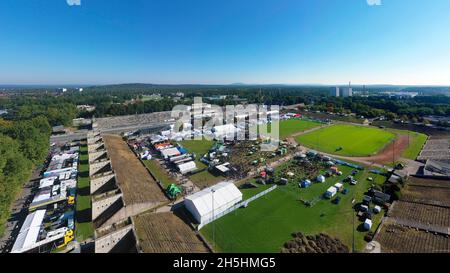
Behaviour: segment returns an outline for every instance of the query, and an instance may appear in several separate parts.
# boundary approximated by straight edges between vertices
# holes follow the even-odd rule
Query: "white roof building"
[[[198,168],[197,167],[194,161],[191,161],[178,165],[177,166],[181,174],[186,174],[190,172],[194,171]]]
[[[187,197],[184,201],[185,206],[190,212],[199,224],[198,229],[211,222],[224,214],[225,211],[239,202],[242,201],[242,194],[234,184],[229,182],[221,182],[209,188],[205,188],[205,189]]]
[[[40,180],[39,185],[40,190],[42,188],[53,186],[53,183],[54,185],[56,179],[58,179],[58,177],[54,176],[52,177],[44,178]]]
[[[166,159],[168,159],[168,158],[173,156],[177,156],[181,154],[179,150],[175,147],[170,148],[164,149],[160,151],[162,156]]]
[[[215,126],[212,130],[213,134],[214,132],[214,137],[218,139],[221,138],[223,138],[227,136],[232,137],[234,136],[235,132],[237,132],[237,128],[232,124],[227,124],[223,125]]]
[[[19,253],[24,251],[22,250],[32,247],[38,240],[41,227],[46,211],[47,210],[37,210],[27,216],[25,220],[17,237],[11,252],[14,253]]]

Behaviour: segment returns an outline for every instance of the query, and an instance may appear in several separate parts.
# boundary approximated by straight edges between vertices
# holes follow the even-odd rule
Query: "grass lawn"
[[[296,137],[296,141],[302,145],[324,152],[338,155],[349,156],[369,156],[375,154],[381,150],[391,141],[395,138],[395,134],[378,128],[339,124],[317,130],[313,132]],[[338,150],[341,146],[342,150]]]
[[[152,173],[164,186],[164,187],[168,187],[171,184],[175,183],[175,181],[166,171],[156,160],[145,160],[143,161],[146,166]]]
[[[279,122],[278,121],[279,125],[280,139],[282,140],[286,138],[291,135],[305,131],[309,129],[310,129],[321,126],[321,123],[316,122],[307,120],[297,119],[290,119],[288,120],[283,120]],[[272,124],[268,124],[270,125],[262,125],[259,126],[259,130],[270,130]],[[266,129],[267,127],[268,126],[268,129]]]
[[[403,150],[402,157],[414,160],[416,159],[422,149],[422,148],[427,140],[428,136],[427,135],[415,132],[410,132],[410,143],[407,149]]]
[[[320,197],[326,189],[342,179],[353,170],[347,167],[338,167],[345,173],[341,176],[330,178],[323,184],[313,184],[310,188],[300,189],[296,182],[291,182],[286,186],[280,186],[273,191],[249,204],[247,208],[239,209],[227,215],[204,227],[201,232],[218,251],[225,252],[248,252],[267,253],[279,252],[283,244],[292,238],[291,234],[298,231],[308,234],[316,234],[323,232],[340,239],[351,249],[353,234],[353,218],[356,214],[352,208],[353,195],[358,203],[362,200],[362,196],[372,183],[382,184],[386,180],[384,176],[371,174],[367,171],[361,171],[355,176],[359,182],[356,186],[350,186],[347,182],[343,185],[349,190],[349,194],[337,193],[342,198],[340,204],[336,205],[325,199],[319,201],[311,207],[306,207],[299,199],[310,200]],[[366,232],[358,231],[359,226],[363,224],[355,217],[355,246],[357,250],[363,249],[365,245],[364,237]],[[373,231],[380,222],[383,215],[379,214],[374,219]],[[376,182],[367,181],[367,176],[372,176]],[[212,240],[213,228],[215,229],[215,245]]]
[[[246,200],[259,193],[273,186],[274,185],[258,185],[259,186],[256,188],[242,188],[242,186],[238,189],[242,192],[243,196],[243,200]],[[253,182],[253,184],[257,185],[254,179],[248,182]]]
[[[80,147],[79,170],[77,187],[76,214],[76,236],[77,240],[82,241],[94,235],[94,231],[92,223],[91,214],[91,199],[90,192],[89,169],[89,165],[88,152],[86,143]]]
[[[204,140],[185,140],[178,143],[189,151],[189,153],[193,153],[197,156],[195,161],[199,169],[204,169],[208,167],[208,166],[201,162],[200,160],[203,156],[204,155],[209,152],[209,150],[213,147],[214,143],[214,141],[208,140],[202,139]]]
[[[210,186],[211,186],[219,182],[226,180],[226,178],[222,176],[218,175],[217,176],[211,173],[207,170],[203,170],[205,171],[199,172],[189,176],[189,179],[200,188],[204,188]]]

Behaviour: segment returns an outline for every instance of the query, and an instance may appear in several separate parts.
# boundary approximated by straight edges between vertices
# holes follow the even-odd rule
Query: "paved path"
[[[33,190],[40,177],[41,167],[35,169],[29,181],[24,185],[20,194],[13,204],[11,210],[11,214],[5,226],[5,231],[2,237],[0,237],[0,252],[6,253],[10,252],[17,236],[23,223],[25,219],[28,214],[28,207],[32,200],[33,196]]]

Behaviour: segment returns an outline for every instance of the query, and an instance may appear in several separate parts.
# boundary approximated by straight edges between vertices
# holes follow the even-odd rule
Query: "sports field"
[[[406,131],[409,136],[409,145],[402,153],[402,157],[414,160],[416,159],[423,147],[428,137],[427,135],[415,132],[410,132]]]
[[[384,182],[385,177],[368,173],[368,171],[361,171],[354,177],[360,182],[355,186],[350,186],[347,182],[343,185],[350,191],[346,195],[338,194],[342,199],[337,205],[326,199],[321,200],[311,207],[306,207],[300,200],[312,200],[322,195],[328,188],[341,180],[353,170],[347,167],[339,167],[345,173],[339,177],[329,178],[324,184],[313,184],[310,188],[300,189],[295,181],[286,186],[280,186],[272,192],[249,204],[248,208],[241,208],[217,220],[201,229],[202,233],[212,245],[212,237],[214,229],[216,250],[222,252],[255,252],[259,253],[264,252],[272,253],[279,252],[283,244],[292,238],[291,233],[300,231],[306,234],[317,234],[323,232],[338,238],[351,249],[353,234],[353,217],[355,213],[352,209],[352,202],[353,196],[359,203],[364,193],[372,183],[380,184]],[[365,245],[364,237],[368,232],[359,231],[361,223],[355,217],[355,245],[357,250],[363,249]],[[373,231],[381,220],[381,214],[374,216]],[[373,183],[366,180],[369,175],[376,179]]]
[[[290,119],[288,120],[283,120],[279,122],[278,121],[279,125],[280,139],[282,140],[289,136],[293,135],[294,134],[303,132],[309,129],[311,129],[317,127],[321,125],[321,123],[313,121],[300,119]],[[265,131],[267,130],[270,132],[271,127],[272,127],[270,123],[269,125],[262,125],[259,127],[260,133],[262,129],[263,130]],[[268,129],[265,128],[268,126]]]
[[[385,146],[395,139],[395,134],[381,129],[376,128],[351,125],[347,125],[339,124],[317,130],[308,134],[297,136],[296,141],[302,145],[327,153],[346,156],[370,156],[375,154],[382,150]]]

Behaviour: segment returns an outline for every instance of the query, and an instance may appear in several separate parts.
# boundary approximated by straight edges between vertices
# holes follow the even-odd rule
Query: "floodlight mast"
[[[213,226],[213,251],[215,248],[215,229],[214,212],[214,197],[215,189],[211,188],[212,198],[212,218],[213,224],[212,222]]]

